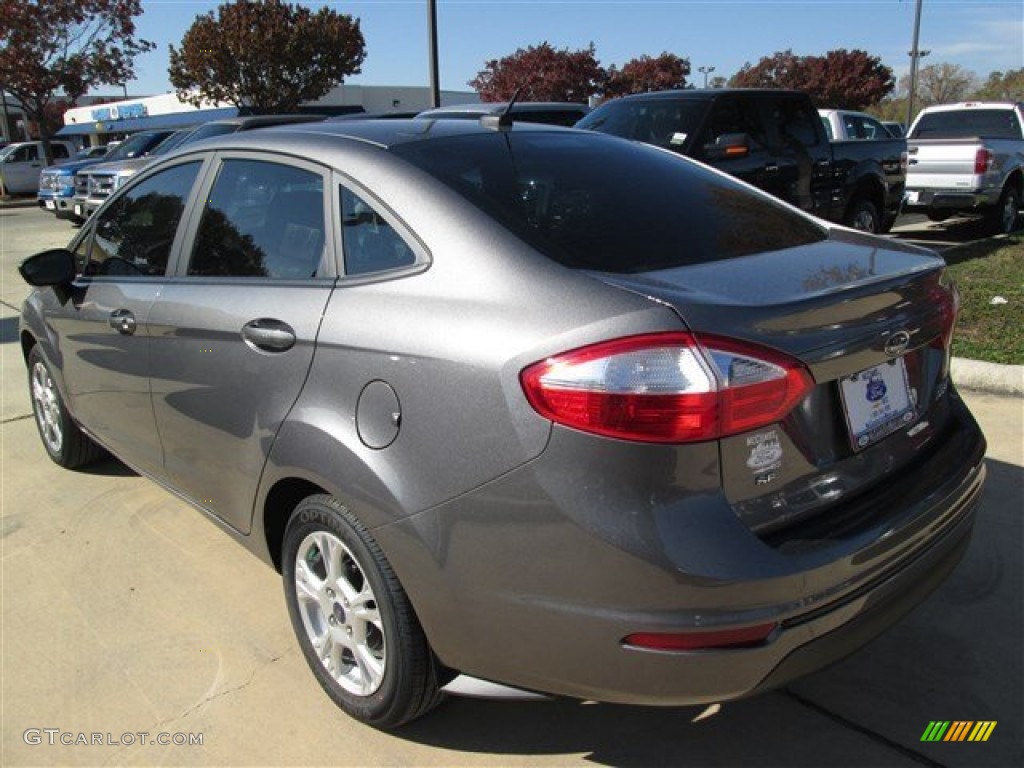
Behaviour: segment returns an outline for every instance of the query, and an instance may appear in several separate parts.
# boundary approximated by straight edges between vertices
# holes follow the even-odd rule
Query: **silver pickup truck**
[[[969,102],[927,108],[920,113],[910,129],[908,146],[909,158],[904,210],[926,214],[932,221],[942,221],[958,213],[982,214],[987,230],[996,233],[1006,233],[1015,230],[1024,189],[1024,105],[1005,102]]]

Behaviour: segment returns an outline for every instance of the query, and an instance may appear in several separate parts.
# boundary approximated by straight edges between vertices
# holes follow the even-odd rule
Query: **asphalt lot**
[[[278,577],[180,501],[112,460],[83,472],[65,472],[48,461],[35,433],[17,338],[17,309],[28,290],[14,271],[18,261],[36,251],[68,243],[72,228],[33,208],[0,211],[0,765],[482,765],[877,765],[1020,766],[1024,761],[1024,574],[1022,562],[1024,491],[1024,401],[965,392],[989,440],[989,481],[970,551],[945,585],[890,632],[845,661],[781,691],[707,711],[696,708],[648,709],[565,701],[517,702],[457,699],[397,734],[380,733],[349,720],[321,692],[294,644]],[[986,743],[921,743],[921,735],[932,720],[998,721]],[[203,745],[152,745],[160,734],[201,734]],[[62,745],[95,734],[105,743]]]

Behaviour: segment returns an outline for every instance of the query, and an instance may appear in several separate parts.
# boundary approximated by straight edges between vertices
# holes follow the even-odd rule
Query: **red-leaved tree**
[[[0,86],[19,101],[28,123],[38,125],[48,162],[53,162],[48,140],[54,127],[52,119],[55,107],[50,105],[60,96],[69,106],[93,87],[105,85],[118,85],[134,78],[134,60],[137,55],[153,48],[153,43],[135,38],[135,18],[142,13],[141,0],[0,0]]]
[[[567,49],[557,50],[544,41],[539,45],[517,50],[513,55],[487,61],[484,68],[468,84],[478,91],[484,102],[507,101],[521,88],[519,99],[525,101],[553,101],[586,102],[590,96],[603,91],[607,74],[597,61],[594,45],[575,51]]]
[[[624,64],[621,70],[613,66],[608,71],[608,81],[605,92],[609,96],[620,96],[637,93],[684,88],[691,70],[689,60],[668,52],[664,52],[656,57],[645,55],[632,59]]]
[[[761,59],[756,65],[745,64],[729,82],[732,87],[789,88],[808,93],[820,107],[860,110],[879,103],[895,86],[892,70],[881,63],[880,59],[862,50],[837,49],[820,56],[797,56],[789,49]]]

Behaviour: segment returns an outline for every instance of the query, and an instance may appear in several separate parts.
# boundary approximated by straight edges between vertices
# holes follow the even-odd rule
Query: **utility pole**
[[[919,45],[920,24],[923,0],[916,0],[916,7],[912,45],[912,49],[909,53],[911,61],[910,77],[906,125],[908,130],[914,117],[914,103],[916,90],[919,59],[931,52],[929,51],[920,52]]]
[[[0,131],[0,138],[5,141],[11,141],[9,118],[7,105],[6,92],[0,89],[0,101],[2,101],[2,127],[2,131]]]
[[[437,23],[436,0],[428,0],[428,33],[431,107],[436,108],[441,106],[438,63]]]
[[[715,66],[700,66],[698,69],[699,72],[703,74],[703,87],[706,88],[708,87],[708,78],[709,74],[714,72],[716,68]]]

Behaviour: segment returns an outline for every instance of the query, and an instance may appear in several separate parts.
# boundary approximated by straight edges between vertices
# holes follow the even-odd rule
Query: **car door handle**
[[[243,326],[241,333],[243,339],[251,346],[266,352],[282,352],[291,348],[297,342],[294,330],[284,322],[266,318],[253,320]]]
[[[132,312],[126,309],[118,309],[110,313],[109,322],[110,326],[123,335],[134,335],[137,325],[136,320]]]
[[[771,173],[779,171],[779,166],[776,164],[769,164],[764,167],[764,171]]]

